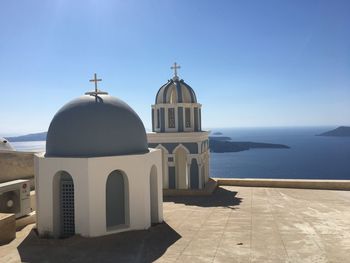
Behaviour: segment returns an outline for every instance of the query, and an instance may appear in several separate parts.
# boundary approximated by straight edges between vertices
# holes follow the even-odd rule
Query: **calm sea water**
[[[243,178],[262,178],[331,179],[350,179],[350,138],[315,136],[316,135],[336,127],[317,127],[315,128],[272,128],[228,129],[212,130],[222,132],[224,136],[228,136],[237,141],[250,141],[285,144],[291,147],[291,149],[256,149],[234,153],[211,153],[211,177],[218,177]]]
[[[236,141],[248,141],[287,144],[292,149],[256,149],[234,153],[211,153],[211,159],[210,168],[212,177],[253,178],[289,178],[322,179],[350,179],[350,138],[330,137],[314,136],[318,134],[336,127],[316,127],[314,128],[247,128],[225,129],[213,129],[213,132],[219,131]],[[19,142],[11,144],[18,150],[23,151],[44,151],[45,147],[45,142]]]
[[[27,142],[11,142],[11,144],[17,151],[34,152],[40,152],[45,151],[45,147],[46,141],[29,141]]]

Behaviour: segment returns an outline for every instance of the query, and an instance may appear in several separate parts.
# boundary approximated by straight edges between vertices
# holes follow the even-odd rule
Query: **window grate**
[[[62,182],[61,180],[61,205],[62,227],[62,235],[65,236],[70,236],[75,234],[75,228],[74,207],[74,186],[73,181],[67,181],[63,180]]]

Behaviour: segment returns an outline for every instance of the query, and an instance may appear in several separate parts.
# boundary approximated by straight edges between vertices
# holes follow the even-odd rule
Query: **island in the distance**
[[[256,142],[240,141],[242,142],[232,141],[231,137],[221,136],[210,136],[209,139],[209,143],[210,151],[215,153],[236,152],[244,151],[246,150],[258,148],[262,149],[267,148],[272,149],[270,148],[277,149],[289,149],[290,147],[286,145],[281,144],[263,143]]]
[[[11,142],[17,142],[34,141],[44,141],[46,140],[47,132],[43,132],[39,133],[36,133],[19,136],[13,137],[6,137],[7,140]]]
[[[341,126],[334,129],[320,134],[317,136],[325,136],[342,137],[350,137],[350,127],[348,126]]]
[[[209,136],[209,141],[210,151],[215,153],[234,152],[238,152],[256,148],[280,148],[287,149],[291,147],[285,145],[279,144],[266,143],[250,142],[240,142],[232,141],[231,137],[221,136],[222,132],[217,132],[212,134],[216,136]],[[6,139],[11,142],[35,141],[46,141],[47,132],[40,132],[42,133],[37,133],[20,136],[14,137],[7,137]]]

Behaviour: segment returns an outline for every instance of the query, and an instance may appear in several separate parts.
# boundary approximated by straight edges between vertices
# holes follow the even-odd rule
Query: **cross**
[[[182,68],[175,62],[173,66],[171,66],[171,69],[175,70],[174,71],[174,75],[177,79],[178,76],[177,73],[177,69]]]
[[[102,79],[97,79],[97,75],[95,72],[94,77],[95,78],[88,81],[93,82],[95,83],[95,90],[90,92],[87,92],[85,93],[86,95],[95,96],[97,97],[100,93],[101,94],[107,95],[109,93],[100,90],[98,89],[97,84],[100,81],[102,81]]]
[[[97,75],[98,74],[94,73],[94,79],[88,80],[91,82],[95,82],[95,93],[98,93],[97,82],[102,81],[102,79],[97,79]]]

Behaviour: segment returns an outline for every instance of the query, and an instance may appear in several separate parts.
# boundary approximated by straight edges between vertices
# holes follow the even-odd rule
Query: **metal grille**
[[[62,180],[61,183],[61,212],[62,232],[62,236],[67,237],[75,234],[74,210],[74,188],[73,181],[71,180]]]

